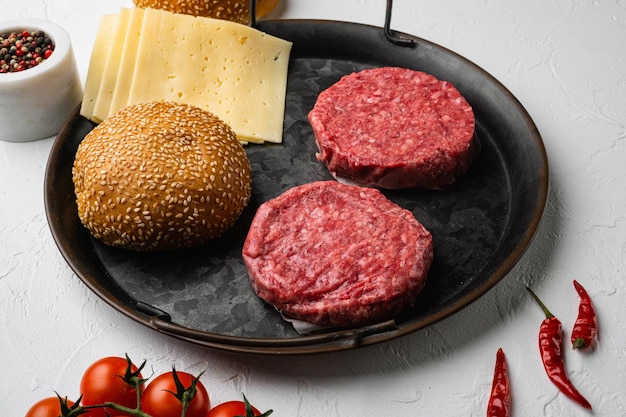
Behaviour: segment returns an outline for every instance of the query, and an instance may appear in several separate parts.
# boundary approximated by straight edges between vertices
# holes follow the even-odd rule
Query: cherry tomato
[[[229,401],[220,404],[211,409],[206,415],[205,417],[225,417],[246,416],[246,407],[244,401]],[[253,406],[251,408],[255,416],[261,415],[260,411]]]
[[[179,392],[174,377],[174,372],[168,372],[158,376],[151,381],[145,389],[142,396],[141,405],[142,411],[153,417],[177,417],[182,415],[182,401],[174,395]],[[198,380],[196,384],[196,393],[189,404],[185,417],[204,417],[210,408],[210,401],[208,393],[202,383]],[[196,378],[192,375],[185,372],[175,371],[184,389],[188,389]]]
[[[87,368],[82,377],[80,384],[80,390],[82,397],[81,404],[84,406],[101,404],[105,402],[113,402],[131,408],[137,407],[137,393],[135,387],[124,379],[129,364],[129,360],[119,357],[105,357],[95,362]],[[106,417],[105,408],[96,408],[83,415],[90,417]],[[135,377],[142,379],[139,369],[133,364],[130,368],[131,373],[136,373]],[[118,412],[109,408],[109,413]],[[143,391],[143,383],[139,388]]]
[[[59,398],[55,397],[49,397],[41,400],[34,404],[26,413],[25,417],[57,417],[61,416],[61,411],[60,402]],[[68,408],[75,404],[71,401],[67,401]]]

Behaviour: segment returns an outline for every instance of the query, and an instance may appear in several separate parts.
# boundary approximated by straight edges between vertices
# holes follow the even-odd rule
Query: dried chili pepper
[[[559,390],[571,399],[587,409],[592,409],[591,405],[575,387],[568,377],[561,351],[562,337],[562,324],[559,319],[554,316],[532,290],[527,287],[527,289],[535,300],[543,310],[546,317],[543,321],[540,327],[539,338],[539,347],[544,367],[549,378]]]
[[[584,287],[575,280],[573,280],[573,284],[580,298],[580,301],[578,315],[574,325],[571,337],[571,341],[573,349],[584,349],[590,346],[597,334],[597,330],[598,326],[596,313],[590,297]]]
[[[487,417],[508,417],[510,414],[510,391],[507,365],[505,355],[502,349],[500,348],[497,353],[493,379],[492,388],[487,410]]]

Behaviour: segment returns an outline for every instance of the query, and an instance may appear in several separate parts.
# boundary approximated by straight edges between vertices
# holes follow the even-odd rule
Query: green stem
[[[532,290],[531,288],[527,287],[526,288],[531,295],[542,309],[547,319],[555,317],[554,316],[548,309],[545,305],[539,298]]]
[[[135,408],[135,409],[123,406],[113,402],[107,402],[95,405],[81,406],[74,410],[69,413],[66,417],[77,417],[83,415],[85,411],[93,409],[97,409],[106,408],[111,409],[122,412],[128,415],[135,417],[153,417],[148,414],[144,412],[139,408]]]
[[[135,377],[134,382],[136,393],[136,408],[138,411],[141,407],[140,405],[141,403],[141,384],[145,381],[143,381],[137,377]]]
[[[103,405],[108,408],[123,412],[123,413],[136,417],[151,417],[151,416],[144,412],[139,408],[137,408],[133,409],[128,407],[122,406],[116,403],[108,402],[107,402],[103,404]]]

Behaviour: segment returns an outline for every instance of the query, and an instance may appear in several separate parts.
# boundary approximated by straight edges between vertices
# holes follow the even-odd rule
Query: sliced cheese
[[[201,18],[154,9],[146,9],[133,77],[127,105],[159,99],[188,103],[205,109],[213,113],[230,125],[240,140],[258,142],[281,142],[284,116],[287,72],[291,43],[244,25],[217,19]]]
[[[84,91],[80,114],[89,119],[92,118],[94,108],[104,71],[107,57],[113,41],[111,33],[115,32],[118,22],[119,14],[108,14],[101,17],[95,39],[95,46],[92,51]]]
[[[156,100],[165,100],[192,104],[210,111],[228,123],[242,142],[281,142],[284,115],[288,65],[291,43],[246,26],[228,21],[173,13],[160,9],[121,9],[120,14],[102,18],[88,74],[82,115],[98,123],[127,105]]]
[[[121,46],[123,44],[130,15],[130,9],[124,8],[119,14],[116,30],[109,35],[112,37],[112,44],[107,55],[104,71],[102,76],[91,119],[97,123],[100,123],[110,115],[109,111],[117,79],[118,71],[123,49]]]
[[[143,31],[142,30],[144,13],[144,9],[138,8],[131,9],[125,31],[125,36],[121,50],[121,58],[117,70],[116,81],[108,112],[110,116],[127,105],[138,52],[138,45]]]

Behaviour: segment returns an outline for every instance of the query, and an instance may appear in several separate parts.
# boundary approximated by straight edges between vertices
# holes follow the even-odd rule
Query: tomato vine
[[[94,362],[84,373],[80,383],[81,394],[75,402],[56,393],[57,404],[52,396],[33,405],[26,414],[26,417],[170,417],[180,414],[180,417],[210,417],[211,405],[208,392],[199,377],[204,373],[194,376],[186,372],[181,372],[172,367],[172,371],[158,375],[148,383],[149,379],[144,379],[141,373],[146,364],[145,360],[137,367],[126,354],[125,358],[107,357]],[[242,417],[253,416],[270,416],[272,409],[262,414],[250,404],[244,394]]]

